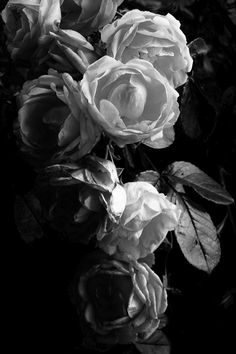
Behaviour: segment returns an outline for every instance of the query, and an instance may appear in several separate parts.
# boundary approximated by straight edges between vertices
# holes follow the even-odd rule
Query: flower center
[[[141,116],[143,112],[145,106],[147,94],[145,87],[139,83],[139,85],[135,86],[129,83],[125,84],[121,84],[114,88],[110,94],[108,98],[111,102],[118,110],[121,116],[133,120],[135,120]]]

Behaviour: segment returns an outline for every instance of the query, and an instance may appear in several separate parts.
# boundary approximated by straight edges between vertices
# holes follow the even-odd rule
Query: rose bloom
[[[147,182],[130,182],[123,185],[126,192],[126,205],[118,226],[117,228],[110,233],[99,235],[98,243],[100,248],[110,255],[115,254],[118,258],[126,260],[143,258],[155,251],[165,238],[168,232],[174,229],[177,225],[179,219],[180,211],[176,205],[170,202],[164,194],[158,192],[154,186]]]
[[[69,28],[78,31],[84,35],[90,34],[92,32],[97,30],[110,22],[114,17],[116,13],[118,5],[119,7],[124,0],[68,0],[64,0],[61,5],[62,15],[62,28]]]
[[[5,23],[5,30],[7,37],[8,50],[9,50],[13,59],[27,60],[32,59],[31,57],[37,48],[39,38],[45,36],[51,31],[56,31],[61,19],[60,0],[34,0],[30,1],[22,0],[9,0],[5,8],[2,13],[2,17]]]
[[[60,164],[49,166],[39,175],[36,191],[37,195],[42,207],[42,218],[54,229],[55,229],[63,236],[74,242],[88,243],[91,237],[96,235],[107,217],[114,222],[117,223],[123,212],[125,205],[125,192],[119,181],[115,165],[110,161],[95,157],[89,155],[82,160],[80,160],[80,164]]]
[[[165,76],[175,88],[185,83],[187,79],[187,73],[191,71],[193,61],[186,43],[186,38],[180,27],[180,22],[170,14],[164,16],[149,12],[144,12],[137,10],[133,10],[126,13],[123,17],[104,27],[101,32],[102,41],[106,43],[107,47],[107,54],[125,63],[134,58],[141,58],[151,62],[158,71]]]
[[[88,324],[92,330],[97,336],[92,335],[91,338],[95,338],[96,343],[110,344],[114,345],[118,343],[125,344],[141,340],[147,340],[160,325],[160,317],[165,312],[167,305],[167,294],[159,277],[150,268],[146,263],[137,263],[139,262],[126,263],[111,259],[105,259],[93,265],[90,269],[83,273],[79,279],[79,287],[78,285],[79,297],[78,306],[83,322]]]
[[[81,97],[78,84],[72,78],[69,74],[61,75],[51,69],[48,75],[44,75],[35,80],[27,81],[24,85],[19,97],[20,107],[18,115],[18,132],[23,143],[21,147],[28,157],[32,157],[32,162],[39,164],[47,164],[52,158],[63,159],[66,155],[68,160],[72,159],[77,159],[90,152],[90,151],[100,137],[100,133],[93,123],[86,111],[81,112]]]
[[[134,59],[124,64],[108,56],[104,56],[88,67],[81,82],[81,90],[87,103],[87,109],[96,124],[102,128],[105,132],[115,143],[121,147],[127,144],[141,142],[153,148],[162,148],[166,147],[172,143],[174,139],[174,131],[173,126],[177,119],[179,114],[179,110],[177,100],[178,94],[168,82],[158,71],[154,69],[153,65],[145,60],[138,59]]]

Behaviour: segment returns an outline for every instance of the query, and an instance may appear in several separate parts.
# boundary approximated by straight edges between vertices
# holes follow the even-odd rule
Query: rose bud
[[[100,137],[100,132],[97,126],[93,122],[82,105],[82,99],[78,83],[68,74],[59,75],[56,71],[50,70],[48,74],[38,77],[40,78],[25,83],[19,97],[20,108],[18,114],[18,125],[16,125],[20,138],[21,144],[21,148],[32,164],[37,166],[49,164],[58,161],[63,160],[66,154],[67,161],[76,160],[89,153]]]

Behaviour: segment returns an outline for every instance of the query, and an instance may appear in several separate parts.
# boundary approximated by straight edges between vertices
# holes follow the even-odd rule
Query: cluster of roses
[[[114,162],[96,156],[96,145],[104,136],[122,149],[127,144],[142,143],[155,149],[165,148],[174,141],[174,126],[179,114],[177,87],[184,84],[192,67],[192,60],[179,22],[170,14],[162,15],[134,10],[121,14],[117,13],[117,8],[124,0],[51,0],[9,0],[2,14],[6,30],[8,48],[16,65],[24,65],[31,80],[26,81],[18,97],[19,101],[18,129],[21,140],[21,147],[35,167],[45,167],[44,172],[50,182],[42,203],[47,218],[59,231],[64,230],[72,237],[80,240],[94,236],[98,246],[108,255],[95,263],[79,280],[79,295],[83,302],[85,318],[95,332],[112,342],[127,342],[149,338],[159,325],[160,316],[167,308],[167,294],[159,277],[153,272],[144,259],[155,251],[170,230],[176,228],[180,212],[176,205],[171,202],[150,183],[141,181],[121,183]],[[111,287],[115,289],[112,299],[117,301],[112,313],[103,310],[105,305],[98,302]],[[41,77],[35,78],[36,72],[42,72]],[[111,306],[108,299],[105,306]],[[64,210],[70,210],[69,216]],[[42,71],[49,68],[48,73]]]

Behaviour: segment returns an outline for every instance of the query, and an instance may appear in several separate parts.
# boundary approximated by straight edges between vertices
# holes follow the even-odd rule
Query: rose
[[[79,279],[78,284],[79,295],[78,308],[85,325],[87,323],[93,332],[97,333],[97,336],[92,335],[90,339],[95,338],[96,343],[105,343],[114,345],[118,343],[125,344],[141,340],[147,340],[160,325],[160,317],[165,312],[167,305],[167,294],[159,277],[150,268],[146,263],[131,262],[130,264],[112,259],[103,259],[95,262],[89,269],[85,269]]]
[[[175,88],[185,83],[187,79],[187,72],[191,71],[193,61],[190,55],[189,50],[186,44],[186,38],[180,27],[180,22],[175,19],[172,15],[168,14],[165,16],[149,12],[144,12],[137,10],[133,10],[128,12],[121,18],[103,28],[101,32],[102,41],[107,44],[107,54],[125,63],[134,58],[141,58],[151,62],[158,71],[165,76]]]
[[[6,25],[5,28],[7,36],[8,45],[8,49],[10,52],[13,59],[17,59],[32,60],[32,55],[37,48],[39,38],[43,37],[49,33],[49,31],[56,31],[61,19],[60,0],[34,0],[30,1],[22,0],[9,0],[5,8],[2,13],[2,17]]]
[[[34,162],[39,163],[39,162],[46,163],[57,150],[58,146],[58,135],[63,125],[70,115],[70,110],[68,106],[57,97],[55,90],[52,89],[53,85],[62,90],[64,82],[61,76],[56,73],[51,71],[48,75],[44,75],[32,81],[28,81],[24,84],[19,96],[20,108],[18,114],[19,132],[23,143],[22,148],[29,156],[33,155]]]
[[[126,205],[118,226],[116,229],[109,233],[99,236],[99,245],[104,251],[110,255],[114,254],[121,259],[125,260],[142,258],[155,251],[165,238],[168,232],[174,229],[177,225],[180,213],[179,208],[174,204],[170,202],[164,194],[158,192],[154,186],[147,182],[130,182],[123,185],[126,192]]]
[[[121,147],[129,143],[141,142],[153,148],[163,148],[171,144],[174,138],[174,131],[173,126],[177,119],[179,114],[177,99],[178,94],[171,86],[166,79],[155,70],[151,63],[145,60],[137,59],[132,60],[124,64],[108,56],[104,56],[88,67],[81,82],[81,91],[84,96],[88,111],[93,119],[106,133],[117,144]]]
[[[115,165],[110,161],[92,156],[88,156],[81,160],[79,164],[60,164],[49,166],[43,171],[38,179],[37,196],[42,206],[43,217],[52,227],[67,237],[71,241],[87,243],[91,237],[97,234],[105,221],[107,217],[115,223],[119,221],[125,207],[126,195],[122,186],[120,185]]]
[[[110,22],[116,14],[117,8],[124,1],[122,0],[69,0],[71,1],[64,0],[61,7],[63,16],[62,19],[62,28],[70,28],[81,32],[84,36],[102,27]]]
[[[67,159],[76,159],[82,157],[90,151],[99,138],[100,133],[91,120],[85,111],[81,112],[81,97],[78,85],[69,74],[61,75],[55,71],[51,70],[48,75],[44,75],[35,80],[26,82],[19,96],[20,107],[18,115],[18,123],[20,136],[23,143],[22,148],[26,153],[28,157],[33,156],[32,163],[36,164],[46,164],[52,159],[62,160],[67,153]]]

